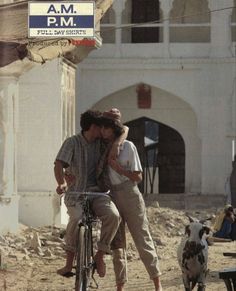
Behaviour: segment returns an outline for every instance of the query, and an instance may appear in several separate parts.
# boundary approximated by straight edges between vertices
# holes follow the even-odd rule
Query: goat
[[[189,291],[194,289],[195,285],[198,284],[198,288],[197,291],[204,291],[207,272],[208,250],[208,245],[204,233],[209,234],[210,229],[202,223],[204,222],[202,221],[193,220],[191,217],[189,217],[190,223],[185,229],[186,236],[182,239],[177,251],[177,255],[179,264],[182,271],[183,283],[184,283],[185,291]]]

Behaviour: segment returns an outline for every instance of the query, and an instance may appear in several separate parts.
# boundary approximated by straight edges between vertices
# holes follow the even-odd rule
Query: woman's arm
[[[142,181],[142,172],[138,171],[128,171],[123,168],[118,162],[117,160],[109,160],[108,163],[112,168],[114,170],[120,175],[126,176],[129,179],[134,182],[136,182],[138,183]]]
[[[123,128],[124,130],[123,134],[114,141],[108,156],[108,160],[111,159],[116,159],[119,154],[119,148],[121,144],[125,141],[128,135],[129,129],[130,128],[124,125]]]

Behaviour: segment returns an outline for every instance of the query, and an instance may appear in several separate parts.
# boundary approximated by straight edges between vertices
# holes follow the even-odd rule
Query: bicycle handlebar
[[[66,194],[74,195],[89,196],[104,196],[109,194],[110,192],[110,190],[109,190],[105,192],[80,192],[74,191],[63,193]]]

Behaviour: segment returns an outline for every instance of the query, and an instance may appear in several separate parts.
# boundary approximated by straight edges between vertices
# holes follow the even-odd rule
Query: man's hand
[[[64,178],[67,184],[67,186],[71,186],[75,184],[75,176],[71,174],[65,173],[64,176]]]
[[[62,194],[66,192],[68,188],[66,181],[65,183],[58,185],[56,189],[57,194],[61,195]]]

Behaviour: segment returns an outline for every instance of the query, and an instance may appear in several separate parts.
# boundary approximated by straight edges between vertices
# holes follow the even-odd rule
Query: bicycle
[[[94,260],[93,243],[93,239],[92,234],[93,224],[98,221],[98,217],[97,219],[92,212],[91,205],[91,199],[97,197],[107,195],[111,192],[109,191],[105,192],[68,192],[74,195],[78,195],[78,201],[81,201],[82,211],[83,209],[82,217],[78,225],[78,235],[76,255],[76,268],[75,291],[87,291],[92,288],[97,290],[98,286],[96,281],[93,276],[96,266]],[[92,287],[92,279],[96,286],[97,287]]]

